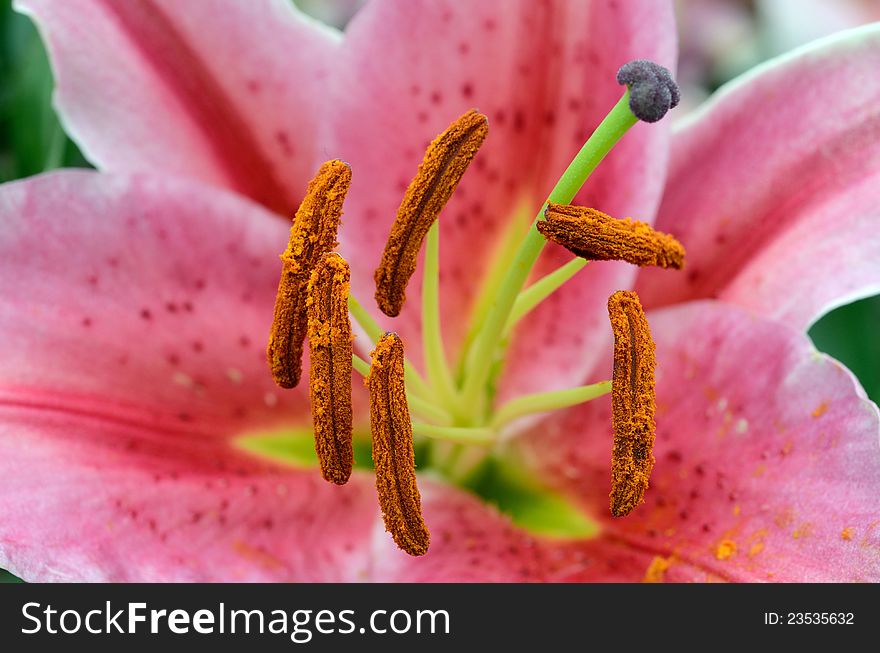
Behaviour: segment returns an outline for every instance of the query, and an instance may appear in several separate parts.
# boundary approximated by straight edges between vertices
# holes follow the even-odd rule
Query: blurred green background
[[[28,19],[11,11],[10,0],[0,0],[0,183],[26,177],[54,168],[89,165],[74,144],[66,136],[51,106],[52,77],[45,51],[34,27]],[[809,333],[817,348],[839,359],[856,374],[874,401],[880,400],[880,340],[877,336],[877,327],[880,322],[880,297],[873,297],[835,310],[812,328]],[[702,58],[705,79],[691,78],[684,87],[696,88],[703,95],[727,79],[717,71],[723,64]],[[752,19],[759,28],[762,24],[752,4],[729,0],[726,5],[747,12],[744,20]],[[348,0],[347,11],[340,11],[335,18],[322,17],[342,24],[358,4],[358,0]],[[771,44],[763,55],[754,53],[754,42],[746,46],[754,62],[775,53]],[[688,52],[688,21],[679,21],[684,52]],[[680,0],[678,7],[682,15],[689,15],[690,5],[703,4],[695,0]],[[17,582],[17,578],[0,569],[0,582]],[[315,4],[312,0],[299,0],[300,5]],[[729,32],[731,19],[721,25]],[[743,56],[732,51],[731,56],[739,60]],[[764,35],[758,42],[768,42]],[[687,71],[697,67],[688,65]]]

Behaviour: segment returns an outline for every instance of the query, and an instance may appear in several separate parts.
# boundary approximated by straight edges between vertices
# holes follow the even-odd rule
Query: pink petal
[[[366,303],[374,294],[372,277],[404,190],[415,173],[427,143],[466,110],[475,106],[489,117],[490,135],[441,217],[441,301],[449,353],[455,356],[487,266],[499,247],[502,231],[515,223],[517,206],[522,232],[573,155],[623,92],[614,80],[618,66],[633,58],[646,57],[674,65],[674,30],[670,6],[653,2],[544,2],[495,0],[474,5],[449,2],[376,2],[369,3],[348,26],[341,52],[333,105],[333,151],[340,151],[355,170],[341,245],[352,265],[354,290]],[[527,339],[513,351],[528,362],[511,370],[513,392],[579,382],[592,360],[594,324],[600,323],[608,294],[631,279],[629,269],[611,264],[594,266],[529,321]],[[662,185],[667,140],[663,126],[638,125],[597,172],[580,199],[615,214],[651,219]],[[392,325],[405,337],[410,355],[419,360],[420,270],[410,284],[404,313]],[[555,248],[541,269],[567,261],[571,256]],[[576,305],[579,317],[577,324],[567,318]],[[535,339],[547,345],[535,350]]]
[[[627,550],[603,538],[580,541],[554,540],[534,537],[512,525],[508,519],[470,494],[438,484],[421,482],[423,508],[431,533],[431,547],[426,555],[416,559],[400,552],[384,532],[374,540],[374,561],[371,567],[371,580],[382,582],[574,582],[639,580],[651,560],[652,554],[637,550]]]
[[[684,275],[646,269],[639,277],[637,288],[645,303],[656,306],[703,297],[719,297],[803,329],[834,306],[880,291],[880,232],[877,228],[880,175],[880,86],[876,72],[880,63],[880,27],[874,25],[836,36],[788,55],[743,77],[721,92],[676,135],[667,190],[658,217],[657,228],[673,233],[688,249],[688,262]]]
[[[38,0],[19,0],[18,7],[34,16],[48,42],[57,82],[56,105],[69,132],[99,168],[117,171],[162,170],[237,190],[274,210],[289,214],[295,209],[319,156],[317,123],[322,109],[321,88],[338,35],[307,20],[288,1],[252,2],[225,0],[209,3],[168,0],[73,0],[61,3]]]
[[[880,581],[880,513],[876,510],[880,481],[880,425],[877,407],[865,399],[855,379],[840,364],[814,350],[806,337],[778,324],[753,318],[740,309],[717,303],[699,302],[649,315],[657,343],[658,369],[657,459],[645,503],[626,518],[613,521],[608,514],[611,439],[610,400],[600,400],[544,424],[521,441],[548,480],[582,501],[585,509],[605,523],[604,539],[622,551],[643,551],[672,563],[664,575],[669,580],[836,581]]]
[[[202,581],[352,581],[362,579],[369,570],[370,535],[379,518],[371,477],[357,474],[342,488],[323,481],[318,474],[271,467],[239,455],[204,438],[184,437],[169,431],[151,431],[128,424],[41,409],[0,407],[0,565],[28,581],[110,581],[163,582]]]
[[[277,256],[287,241],[287,227],[271,214],[248,201],[189,182],[167,178],[115,177],[88,172],[60,172],[2,186],[0,199],[0,325],[3,366],[0,375],[0,404],[93,416],[132,425],[226,435],[284,420],[308,421],[306,391],[280,392],[266,371],[265,348],[280,266]]]

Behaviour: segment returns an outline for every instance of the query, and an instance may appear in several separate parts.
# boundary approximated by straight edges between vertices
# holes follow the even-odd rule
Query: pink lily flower
[[[345,487],[325,483],[315,467],[256,457],[237,446],[245,435],[311,430],[307,390],[280,391],[267,372],[265,348],[289,221],[319,163],[338,156],[354,171],[340,236],[356,297],[367,298],[396,207],[429,139],[474,105],[489,117],[491,134],[439,220],[443,343],[452,362],[465,350],[484,289],[572,156],[622,94],[614,72],[629,59],[650,59],[675,68],[672,8],[655,0],[571,2],[369,2],[342,35],[305,19],[288,2],[20,1],[18,6],[35,17],[47,42],[57,78],[56,103],[68,130],[102,172],[62,171],[0,187],[0,325],[4,358],[0,390],[0,565],[27,580],[148,581],[289,580],[466,581],[820,581],[880,580],[880,416],[847,369],[813,349],[803,330],[831,306],[878,291],[880,138],[880,28],[860,28],[778,60],[731,84],[670,137],[665,123],[636,125],[592,175],[575,203],[654,223],[686,244],[685,271],[644,271],[614,262],[592,262],[525,317],[515,328],[491,408],[481,416],[494,435],[489,446],[458,449],[461,462],[487,451],[569,507],[578,527],[553,536],[514,512],[513,519],[459,486],[456,464],[420,467],[419,485],[432,545],[424,557],[407,557],[384,531],[371,472],[357,469]],[[646,305],[657,354],[657,461],[643,505],[621,520],[608,515],[612,419],[608,398],[501,424],[499,413],[514,400],[609,378],[612,347],[604,304],[613,291],[634,286]],[[418,275],[401,317],[381,322],[401,334],[414,366],[424,370]],[[571,260],[565,249],[547,246],[533,279]],[[355,415],[365,429],[364,395],[355,394]],[[449,407],[438,391],[433,408]]]

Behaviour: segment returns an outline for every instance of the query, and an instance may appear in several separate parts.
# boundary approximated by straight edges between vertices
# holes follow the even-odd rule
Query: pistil
[[[514,305],[544,247],[545,240],[537,230],[536,225],[548,203],[569,203],[580,189],[590,175],[618,141],[638,121],[629,108],[629,93],[628,89],[577,154],[561,177],[534,219],[514,258],[487,314],[479,334],[475,340],[473,353],[469,354],[464,386],[461,393],[465,413],[474,414],[483,399],[483,389],[486,385],[494,359],[494,354]]]
[[[495,352],[508,323],[516,301],[543,249],[545,241],[537,229],[537,224],[549,204],[569,204],[591,174],[624,134],[639,121],[655,122],[679,102],[678,90],[667,69],[652,62],[639,60],[624,65],[618,72],[617,81],[628,88],[618,102],[603,120],[571,162],[542,206],[520,246],[487,314],[478,335],[474,341],[473,352],[467,352],[466,379],[461,393],[465,414],[475,414],[484,400],[483,390],[486,386],[495,360]]]

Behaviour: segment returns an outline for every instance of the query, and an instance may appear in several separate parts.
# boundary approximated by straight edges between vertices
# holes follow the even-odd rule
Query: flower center
[[[615,219],[596,210],[568,204],[611,148],[640,119],[653,123],[678,102],[677,89],[666,71],[655,64],[639,61],[625,65],[617,75],[626,92],[570,163],[511,256],[500,256],[487,275],[486,300],[477,303],[459,360],[453,368],[443,346],[439,296],[439,215],[488,134],[487,117],[471,109],[432,142],[401,203],[375,277],[377,307],[390,318],[400,314],[422,245],[426,247],[421,291],[423,370],[417,370],[405,356],[405,343],[395,333],[385,333],[368,309],[350,294],[348,264],[332,249],[352,171],[341,160],[325,163],[314,178],[295,217],[287,250],[282,255],[283,266],[267,353],[273,377],[284,389],[298,385],[304,341],[308,340],[311,365],[309,379],[316,451],[324,479],[343,485],[351,474],[353,462],[351,380],[353,369],[364,376],[370,395],[370,421],[377,490],[386,526],[400,548],[414,556],[428,552],[429,532],[422,517],[415,471],[414,440],[428,442],[420,469],[430,467],[455,483],[474,488],[481,468],[500,455],[499,443],[511,424],[524,416],[566,408],[612,392],[614,440],[612,459],[611,514],[623,517],[641,503],[654,462],[654,347],[645,315],[634,292],[617,291],[609,300],[609,315],[615,339],[613,379],[565,390],[526,395],[497,405],[495,390],[511,336],[523,318],[592,260],[624,260],[634,264],[681,268],[685,249],[673,238],[637,221]],[[527,286],[528,278],[548,239],[565,247],[578,257]],[[370,364],[354,352],[350,315],[375,345]]]

